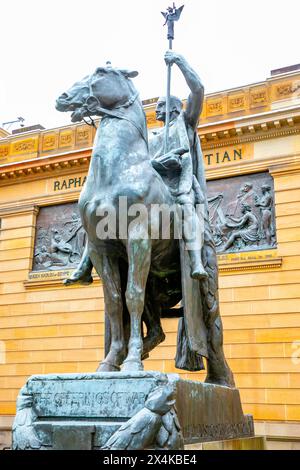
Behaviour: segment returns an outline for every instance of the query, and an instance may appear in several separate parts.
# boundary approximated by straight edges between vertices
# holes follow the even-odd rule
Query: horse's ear
[[[122,69],[124,70],[120,70],[121,73],[127,78],[135,78],[138,74],[138,72],[137,71],[133,71]]]

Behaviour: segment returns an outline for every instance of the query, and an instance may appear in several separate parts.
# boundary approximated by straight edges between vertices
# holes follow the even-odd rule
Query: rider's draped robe
[[[186,176],[184,185],[179,188],[187,194],[191,192],[193,181],[193,174],[198,182],[198,192],[195,202],[203,204],[204,211],[204,237],[202,249],[202,259],[204,267],[208,275],[208,279],[203,281],[191,280],[188,255],[181,242],[181,271],[184,317],[180,320],[178,329],[176,363],[177,368],[194,371],[204,369],[202,356],[208,357],[207,342],[207,328],[216,320],[219,315],[218,284],[218,273],[216,253],[211,228],[209,223],[206,184],[203,159],[199,138],[196,131],[186,124],[184,110],[170,123],[169,134],[169,151],[181,147],[189,149],[182,160],[182,165],[185,165],[184,170]],[[149,143],[149,149],[153,158],[158,158],[164,154],[164,130],[162,129],[155,133]],[[178,176],[174,178],[171,177],[167,183],[174,195],[178,189]]]

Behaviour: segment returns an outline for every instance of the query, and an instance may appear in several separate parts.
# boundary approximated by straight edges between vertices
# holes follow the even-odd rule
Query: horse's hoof
[[[109,362],[104,361],[100,363],[96,371],[97,372],[118,372],[120,371],[120,367],[116,365]]]
[[[129,360],[125,360],[122,367],[122,372],[134,372],[143,371],[144,369],[143,363],[139,361]]]

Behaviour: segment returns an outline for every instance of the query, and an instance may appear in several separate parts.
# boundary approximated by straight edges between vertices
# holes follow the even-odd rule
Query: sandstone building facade
[[[198,129],[206,165],[211,221],[219,257],[221,310],[224,327],[225,352],[240,389],[244,412],[254,414],[257,434],[267,435],[269,448],[300,448],[300,71],[292,70],[274,74],[266,81],[206,96]],[[65,288],[61,282],[76,265],[81,254],[85,236],[80,224],[76,202],[87,173],[94,134],[94,128],[80,124],[53,129],[39,130],[10,135],[0,129],[0,443],[8,442],[18,392],[29,376],[38,373],[94,371],[104,352],[104,308],[101,281],[96,277],[92,286]],[[173,368],[178,319],[163,319],[167,339],[145,362],[145,368],[181,373],[183,377],[203,380],[203,373],[184,373]],[[144,102],[149,131],[160,125],[155,120],[155,99]],[[241,222],[245,203],[254,225],[251,237]],[[224,223],[231,219],[232,227],[224,232]]]

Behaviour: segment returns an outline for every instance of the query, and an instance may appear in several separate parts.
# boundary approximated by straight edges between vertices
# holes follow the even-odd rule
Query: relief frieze
[[[59,269],[74,268],[76,267],[81,257],[85,243],[86,234],[82,226],[78,208],[78,203],[74,203],[62,204],[53,206],[43,207],[40,210],[37,219],[36,237],[35,242],[33,265],[33,271],[50,271]]]
[[[213,235],[218,253],[223,253],[270,249],[276,247],[276,236],[273,180],[269,173],[260,173],[210,181],[208,183],[208,197],[210,221],[213,231]]]

